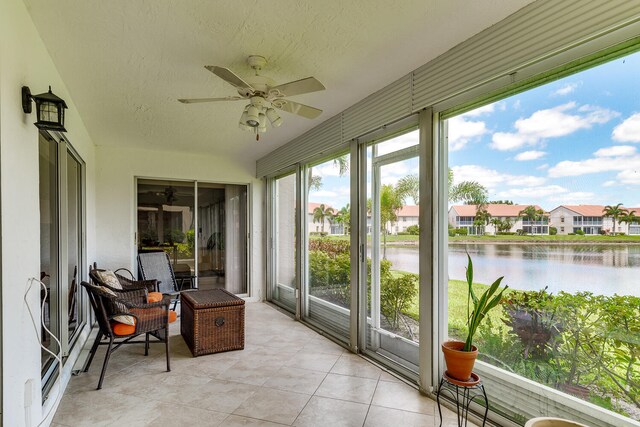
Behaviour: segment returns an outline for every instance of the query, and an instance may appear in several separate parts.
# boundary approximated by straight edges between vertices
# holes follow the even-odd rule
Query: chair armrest
[[[145,288],[149,292],[157,292],[159,283],[156,279],[146,280],[133,280],[116,273],[116,276],[120,282],[124,289],[134,289]]]
[[[164,296],[162,300],[157,302],[151,303],[137,303],[125,300],[120,301],[128,307],[126,308],[147,309],[166,307],[169,308],[171,301],[170,297]]]

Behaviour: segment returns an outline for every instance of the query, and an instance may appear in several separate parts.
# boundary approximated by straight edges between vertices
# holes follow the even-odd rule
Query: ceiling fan
[[[205,66],[205,68],[236,88],[240,96],[232,96],[217,98],[183,99],[178,99],[178,101],[185,104],[222,101],[236,101],[246,99],[250,101],[244,108],[239,124],[241,129],[256,133],[256,140],[259,140],[259,133],[266,133],[266,124],[267,118],[273,127],[279,127],[282,123],[282,119],[274,109],[277,109],[311,119],[318,117],[322,112],[322,110],[292,101],[284,98],[286,97],[324,90],[325,88],[316,78],[310,77],[278,85],[273,79],[265,76],[259,75],[259,71],[268,63],[264,57],[256,55],[248,56],[247,63],[255,71],[255,75],[243,79],[227,68],[216,66]]]

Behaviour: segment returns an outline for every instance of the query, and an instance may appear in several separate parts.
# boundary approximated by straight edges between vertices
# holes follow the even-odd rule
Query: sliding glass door
[[[366,229],[366,283],[362,284],[361,293],[363,326],[362,330],[365,352],[383,361],[390,361],[414,372],[418,371],[419,314],[418,303],[419,277],[419,208],[418,204],[419,168],[418,153],[419,131],[412,130],[400,135],[374,142],[362,148],[366,153],[366,161],[363,170],[366,181],[366,189],[361,196],[361,204],[367,208],[361,210],[361,230]]]
[[[342,154],[320,163],[308,165],[305,169],[306,187],[306,200],[303,224],[306,230],[306,273],[303,285],[302,317],[309,322],[315,324],[341,340],[348,342],[350,337],[351,271],[350,252],[350,181],[349,172],[350,160],[348,154]]]
[[[85,322],[85,314],[82,294],[79,290],[79,281],[83,278],[84,252],[84,187],[83,162],[65,139],[41,130],[39,134],[39,185],[40,231],[40,280],[45,286],[40,292],[40,303],[43,307],[42,311],[42,326],[39,330],[42,348],[41,357],[41,369],[43,398],[46,398],[48,391],[55,382],[58,363],[56,356],[63,358],[69,354]]]
[[[178,286],[182,288],[199,288],[203,289],[224,288],[236,294],[247,294],[247,276],[248,202],[246,185],[206,183],[149,179],[137,179],[137,240],[138,252],[166,251],[170,258]]]
[[[296,261],[296,248],[297,240],[296,217],[297,195],[296,174],[292,173],[273,180],[271,186],[272,202],[271,216],[272,220],[271,225],[270,247],[271,261],[271,274],[270,299],[292,313],[296,313],[296,290],[297,286]]]

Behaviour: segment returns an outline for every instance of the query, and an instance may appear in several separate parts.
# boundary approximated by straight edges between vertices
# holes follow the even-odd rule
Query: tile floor
[[[123,347],[112,356],[102,390],[96,391],[105,346],[96,356],[89,372],[72,378],[55,415],[52,426],[164,426],[169,425],[192,426],[362,426],[373,427],[438,426],[439,418],[435,402],[362,358],[353,354],[266,304],[249,302],[246,306],[246,341],[244,350],[215,354],[193,358],[179,332],[179,320],[171,327],[171,372],[165,372],[164,345],[152,345],[150,355],[144,358],[142,345]],[[444,426],[456,426],[455,413],[444,409]]]

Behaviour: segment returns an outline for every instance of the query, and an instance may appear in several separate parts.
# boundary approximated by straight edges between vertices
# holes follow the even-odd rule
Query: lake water
[[[465,280],[465,269],[467,264],[466,251],[471,255],[474,265],[474,282],[490,284],[499,276],[504,276],[503,284],[507,284],[511,288],[522,290],[538,290],[547,286],[549,291],[555,293],[561,290],[572,293],[580,291],[590,291],[595,294],[608,295],[615,294],[640,296],[640,245],[558,245],[496,244],[451,244],[448,249],[449,279]],[[387,257],[393,264],[394,269],[418,273],[419,260],[417,247],[387,247]]]

